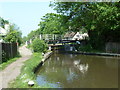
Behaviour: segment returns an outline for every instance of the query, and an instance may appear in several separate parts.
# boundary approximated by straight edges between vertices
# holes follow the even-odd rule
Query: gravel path
[[[2,71],[0,71],[0,89],[1,90],[1,88],[7,88],[8,87],[8,83],[16,78],[20,73],[20,71],[24,61],[28,60],[31,56],[32,54],[32,52],[24,46],[23,46],[19,48],[19,51],[22,57],[17,60],[9,65]]]

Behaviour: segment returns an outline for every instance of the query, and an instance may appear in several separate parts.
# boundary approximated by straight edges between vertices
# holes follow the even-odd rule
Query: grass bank
[[[19,55],[17,56],[16,57],[11,59],[6,62],[4,62],[1,64],[0,65],[0,70],[4,70],[7,66],[13,62],[14,62],[20,58],[22,56]]]
[[[35,80],[36,78],[36,76],[33,71],[35,67],[39,64],[42,59],[42,54],[40,53],[34,53],[30,59],[24,62],[24,65],[21,70],[21,74],[13,81],[9,83],[9,87],[12,88],[29,88],[31,87],[28,86],[28,82],[29,80],[33,80],[35,83],[36,84],[32,87],[31,88],[44,88],[48,88],[50,86],[46,85],[43,87],[38,86]]]

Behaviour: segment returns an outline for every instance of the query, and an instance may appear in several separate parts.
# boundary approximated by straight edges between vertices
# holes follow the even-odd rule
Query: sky
[[[1,17],[6,20],[10,21],[10,22],[15,24],[19,27],[21,32],[22,32],[22,36],[27,36],[27,34],[28,34],[33,30],[35,30],[39,28],[38,25],[41,20],[42,17],[47,13],[56,13],[56,11],[54,11],[50,6],[49,8],[50,1],[46,0],[42,1],[44,0],[40,1],[34,0],[35,1],[31,0],[25,0],[21,1],[17,0],[18,1],[12,0],[13,1],[4,0],[0,0],[0,17]]]

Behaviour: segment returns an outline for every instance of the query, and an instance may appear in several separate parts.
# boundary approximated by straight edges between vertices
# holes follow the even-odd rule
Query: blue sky
[[[0,2],[0,16],[6,20],[8,20],[12,23],[14,23],[19,27],[22,32],[22,36],[27,36],[28,33],[30,33],[30,31],[35,30],[38,28],[38,25],[40,21],[40,17],[41,19],[43,15],[44,16],[47,13],[55,13],[55,11],[50,7],[49,6],[50,2],[48,1],[44,1],[46,2]]]

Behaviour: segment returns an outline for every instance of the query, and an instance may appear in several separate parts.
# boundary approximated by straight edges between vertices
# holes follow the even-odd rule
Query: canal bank
[[[102,53],[98,51],[99,52],[92,52],[92,49],[91,52],[87,51],[88,52],[84,51],[80,51],[75,48],[75,45],[71,44],[66,44],[68,45],[54,45],[50,46],[52,50],[53,51],[57,51],[65,53],[64,52],[66,53],[75,54],[87,55],[91,55],[102,56],[109,56],[116,57],[120,57],[120,54],[114,53],[110,53],[102,52]]]
[[[45,62],[52,54],[54,52],[50,51],[46,53],[45,53],[42,60],[40,62],[34,69],[33,71],[35,74],[38,70]]]
[[[36,81],[35,78],[36,80],[36,76],[34,72],[35,72],[35,67],[37,70],[37,68],[41,62],[44,62],[48,57],[49,59],[50,53],[49,51],[48,53],[44,55],[44,57],[43,59],[42,53],[33,53],[33,54],[31,58],[29,60],[25,61],[24,66],[22,67],[20,75],[13,81],[12,80],[9,84],[9,88],[19,88],[17,87],[22,88],[49,88],[51,87],[47,85],[47,83],[43,86],[39,86]],[[34,86],[30,87],[28,84],[29,81],[34,81]]]
[[[102,56],[107,56],[120,57],[120,54],[110,53],[99,53],[95,52],[97,53],[87,52],[74,51],[65,51],[66,53],[75,54],[87,55],[91,55]]]

